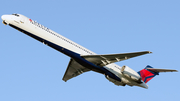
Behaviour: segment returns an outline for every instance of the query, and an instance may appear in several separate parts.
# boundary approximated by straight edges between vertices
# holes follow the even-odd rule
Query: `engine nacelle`
[[[141,78],[139,74],[132,69],[127,66],[123,66],[121,72],[125,77],[131,80],[135,81],[139,83],[141,83]]]

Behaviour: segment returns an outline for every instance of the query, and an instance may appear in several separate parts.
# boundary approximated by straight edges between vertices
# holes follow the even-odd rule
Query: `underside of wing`
[[[129,53],[115,54],[100,55],[86,55],[80,56],[91,62],[99,66],[105,66],[112,63],[121,61],[131,58],[142,55],[150,53],[153,53],[149,51],[142,51],[144,52],[139,52]]]
[[[91,70],[81,65],[75,61],[76,60],[71,59],[68,66],[63,78],[63,79],[65,82],[70,79],[79,75],[85,72],[89,71]]]

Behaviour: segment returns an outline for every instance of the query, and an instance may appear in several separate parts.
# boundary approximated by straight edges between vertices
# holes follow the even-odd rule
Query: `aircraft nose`
[[[3,20],[10,20],[12,16],[10,15],[2,15],[1,18]]]
[[[5,20],[7,16],[8,15],[2,15],[1,18],[3,20]]]
[[[2,15],[1,18],[3,20],[3,24],[7,25],[9,21],[10,19],[11,21],[11,16],[9,15]]]

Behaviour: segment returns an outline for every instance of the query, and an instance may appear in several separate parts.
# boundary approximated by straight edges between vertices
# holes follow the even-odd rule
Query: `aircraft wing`
[[[65,82],[70,79],[79,75],[85,72],[86,72],[91,70],[89,69],[85,67],[84,67],[75,61],[76,60],[71,59],[69,63],[68,67],[64,75],[63,79]]]
[[[131,58],[142,55],[150,53],[153,53],[149,51],[142,51],[144,52],[139,52],[129,53],[115,54],[100,55],[84,55],[80,56],[91,62],[99,66],[105,66],[112,63],[121,61]]]

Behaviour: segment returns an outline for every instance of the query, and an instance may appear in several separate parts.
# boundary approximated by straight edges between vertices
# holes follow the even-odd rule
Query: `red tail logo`
[[[151,80],[151,79],[157,75],[159,74],[152,71],[146,69],[148,68],[152,68],[152,67],[148,65],[147,67],[146,65],[146,68],[138,72],[144,82],[146,83]]]

